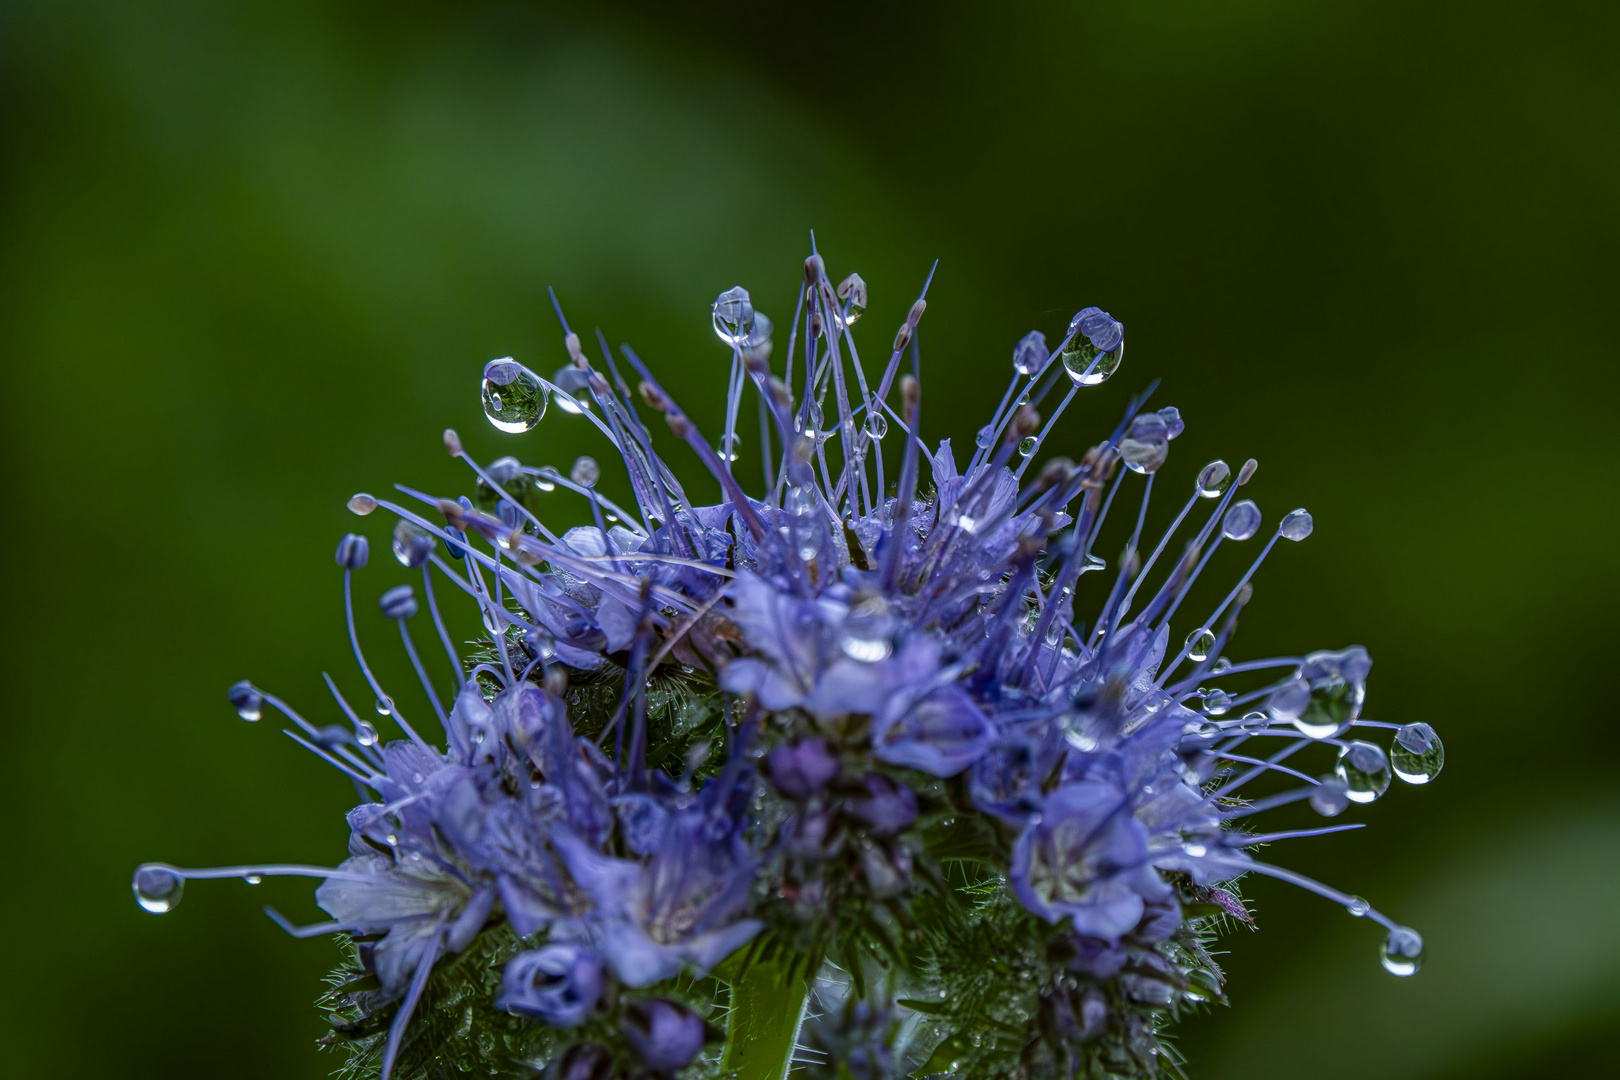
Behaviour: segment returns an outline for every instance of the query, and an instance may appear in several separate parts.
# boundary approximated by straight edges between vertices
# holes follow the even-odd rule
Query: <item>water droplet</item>
[[[391,549],[397,561],[406,568],[416,568],[426,563],[434,548],[434,537],[426,530],[406,520],[399,520],[393,531]]]
[[[1204,699],[1203,707],[1206,714],[1212,716],[1222,716],[1229,710],[1232,699],[1230,695],[1223,691],[1217,689],[1209,692]]]
[[[555,490],[555,479],[560,475],[554,466],[546,465],[540,467],[532,477],[532,483],[535,489],[543,493],[549,493]]]
[[[1399,977],[1411,976],[1421,969],[1424,959],[1424,943],[1420,934],[1409,927],[1397,927],[1388,934],[1381,953],[1381,961],[1386,970]]]
[[[839,300],[846,302],[846,313],[842,316],[847,325],[854,325],[864,313],[868,303],[868,287],[858,273],[852,273],[839,284],[836,290],[836,295]]]
[[[262,717],[262,696],[246,679],[233,685],[228,692],[228,699],[237,712],[241,719],[251,722],[256,722]]]
[[[1279,531],[1284,538],[1294,541],[1302,541],[1310,535],[1314,528],[1312,516],[1307,510],[1300,508],[1292,511],[1282,519]]]
[[[425,776],[420,772],[415,772],[413,775],[413,782],[420,784],[424,782]]]
[[[1184,844],[1184,849],[1187,855],[1196,858],[1200,858],[1204,856],[1208,853],[1208,849],[1205,843],[1198,841],[1191,841]]]
[[[485,367],[482,388],[484,411],[492,426],[509,433],[522,433],[533,429],[540,421],[546,410],[548,395],[542,383],[509,357],[489,362]]]
[[[556,372],[551,380],[554,385],[569,396],[555,395],[554,400],[558,408],[571,415],[579,415],[591,408],[591,397],[589,389],[590,376],[588,372],[571,365],[565,365]]]
[[[1275,719],[1291,722],[1296,721],[1309,704],[1310,696],[1309,687],[1296,674],[1284,682],[1269,694],[1266,703],[1266,711]],[[1336,730],[1336,726],[1332,729],[1320,734],[1301,728],[1302,732],[1313,738],[1322,738]]]
[[[1358,803],[1372,803],[1387,790],[1391,781],[1391,774],[1385,752],[1376,744],[1361,740],[1353,740],[1340,749],[1335,775],[1345,784],[1347,798]]]
[[[1034,434],[1023,438],[1018,445],[1018,452],[1022,457],[1027,458],[1033,455],[1037,448],[1038,442]]]
[[[868,435],[875,440],[882,440],[887,433],[888,423],[886,416],[880,411],[872,411],[867,418],[865,428]]]
[[[1270,724],[1270,718],[1267,714],[1257,711],[1252,711],[1242,716],[1239,722],[1241,730],[1248,733],[1252,733],[1266,729]]]
[[[1407,783],[1426,784],[1439,775],[1444,763],[1444,747],[1439,737],[1430,725],[1421,722],[1402,726],[1397,732],[1390,750],[1390,757],[1395,775]]]
[[[1223,524],[1223,533],[1227,539],[1242,541],[1251,538],[1259,529],[1262,518],[1261,512],[1253,501],[1245,499],[1233,504],[1226,514]]]
[[[1060,354],[1066,373],[1076,385],[1089,386],[1098,385],[1106,381],[1118,368],[1123,348],[1101,354],[1084,338],[1078,337]]]
[[[978,526],[977,520],[969,514],[962,514],[956,520],[956,525],[962,530],[971,534],[975,532]]]
[[[398,842],[397,835],[390,833],[385,836],[385,843],[390,846],[397,846]]]
[[[570,470],[570,480],[575,484],[582,487],[594,487],[600,478],[600,466],[594,458],[589,456],[580,456],[575,461]]]
[[[1310,804],[1315,811],[1325,817],[1336,817],[1350,805],[1344,782],[1335,777],[1325,777],[1314,790],[1310,798]]]
[[[894,620],[887,602],[874,592],[858,596],[851,604],[840,627],[839,644],[842,651],[852,659],[866,663],[875,663],[888,659],[893,650],[892,640]]]
[[[367,747],[377,745],[379,738],[377,729],[369,721],[362,719],[356,723],[356,738],[360,745]]]
[[[732,347],[741,347],[747,339],[754,321],[754,311],[749,292],[740,286],[736,286],[721,293],[712,306],[713,329],[716,334],[725,345]]]
[[[369,494],[362,492],[354,495],[347,501],[346,506],[351,512],[358,516],[367,516],[376,510],[378,505],[377,500]]]
[[[977,433],[975,441],[977,447],[981,449],[987,449],[992,445],[994,438],[994,428],[990,425],[986,425],[980,429]]]
[[[1232,666],[1230,659],[1224,656],[1220,656],[1211,667],[1211,673],[1216,674],[1220,674],[1230,670]]]
[[[184,879],[172,870],[165,867],[153,865],[143,865],[137,869],[132,884],[134,894],[140,907],[151,913],[160,914],[169,912],[179,903],[183,895]]]
[[[248,874],[243,877],[243,881],[250,885],[258,885],[262,883],[263,877],[258,874]]]
[[[1013,365],[1017,373],[1028,376],[1036,375],[1044,369],[1051,357],[1044,333],[1040,331],[1031,331],[1020,340],[1015,347],[1013,355]]]
[[[1217,498],[1224,493],[1231,481],[1231,470],[1224,460],[1215,460],[1206,465],[1199,473],[1196,483],[1196,490],[1199,497],[1206,498]]]
[[[1185,646],[1188,652],[1188,658],[1196,662],[1201,662],[1207,659],[1211,652],[1215,648],[1216,640],[1215,634],[1209,628],[1199,628],[1190,633],[1186,639]]]
[[[1366,916],[1372,909],[1369,902],[1358,896],[1352,896],[1346,905],[1346,910],[1351,916],[1360,918]]]
[[[724,441],[715,446],[715,452],[722,462],[734,462],[738,460],[738,455],[734,447],[729,451]],[[734,445],[737,440],[734,439]]]
[[[553,635],[544,629],[537,628],[526,631],[526,638],[530,649],[540,660],[550,660],[555,654],[555,641]]]
[[[1301,732],[1313,738],[1324,738],[1344,728],[1358,718],[1365,696],[1365,677],[1371,662],[1363,648],[1355,646],[1341,651],[1319,651],[1307,655],[1297,674],[1308,691],[1308,701],[1294,721]]]
[[[1107,380],[1118,367],[1123,350],[1123,329],[1121,324],[1099,308],[1089,307],[1077,312],[1069,325],[1070,341],[1061,354],[1065,369],[1071,379],[1080,385],[1097,385]]]
[[[1106,560],[1101,557],[1094,554],[1088,553],[1085,558],[1080,571],[1081,575],[1088,572],[1100,571],[1106,568]]]
[[[379,715],[386,716],[390,715],[392,710],[392,704],[390,700],[385,697],[380,697],[375,700],[374,707],[376,711]]]

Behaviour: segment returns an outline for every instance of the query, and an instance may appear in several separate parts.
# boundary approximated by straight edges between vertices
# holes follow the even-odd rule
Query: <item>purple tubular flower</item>
[[[529,1016],[555,1027],[575,1027],[584,1021],[596,1007],[604,986],[605,973],[601,959],[592,949],[570,943],[554,943],[532,951],[521,953],[508,962],[503,971],[502,992],[495,1006],[517,1014]]]
[[[1147,830],[1130,812],[1129,800],[1119,788],[1107,784],[1087,781],[1063,786],[1046,799],[1039,820],[1028,825],[1015,846],[1008,876],[1019,901],[1052,924],[1068,916],[1077,934],[1114,942],[1140,922],[1147,900],[1163,901],[1173,894],[1148,862]]]
[[[656,998],[626,1003],[623,1011],[622,1032],[645,1066],[654,1073],[667,1074],[680,1070],[690,1063],[702,1049],[706,1033],[706,1027],[701,1017],[681,1006],[667,1000]]]
[[[952,776],[966,768],[983,755],[996,738],[996,731],[969,694],[956,685],[947,685],[928,693],[896,720],[881,725],[873,734],[874,754],[879,760],[942,777]]]

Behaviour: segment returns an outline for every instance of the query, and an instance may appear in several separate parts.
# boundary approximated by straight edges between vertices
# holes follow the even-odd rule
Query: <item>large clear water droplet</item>
[[[1423,965],[1425,949],[1421,935],[1409,927],[1397,927],[1388,934],[1381,953],[1381,961],[1386,970],[1397,976],[1406,977],[1415,974]]]
[[[508,433],[521,433],[531,430],[540,422],[546,410],[548,394],[540,381],[509,357],[486,363],[482,386],[482,397],[485,414],[493,426]]]
[[[1198,496],[1204,498],[1217,498],[1223,494],[1231,482],[1231,471],[1224,459],[1211,462],[1202,469],[1197,477],[1196,488]]]
[[[1066,372],[1073,382],[1082,386],[1095,386],[1107,381],[1118,368],[1122,354],[1122,346],[1110,352],[1099,352],[1084,336],[1077,335],[1060,355]]]
[[[1250,734],[1264,730],[1270,726],[1271,719],[1266,713],[1258,711],[1251,711],[1239,719],[1240,728],[1245,732]]]
[[[356,724],[356,739],[363,747],[369,747],[377,745],[379,738],[378,732],[375,726],[365,719],[361,719]]]
[[[754,311],[749,292],[740,286],[736,286],[721,293],[712,306],[713,327],[716,334],[725,345],[732,347],[741,346],[747,339],[754,320]]]
[[[1229,539],[1241,541],[1251,538],[1259,529],[1262,518],[1261,512],[1253,501],[1244,499],[1231,506],[1226,515],[1223,524],[1223,534]]]
[[[1391,781],[1391,773],[1384,750],[1376,744],[1361,740],[1353,740],[1340,749],[1335,775],[1345,784],[1347,797],[1352,801],[1365,804],[1373,802],[1387,790]]]
[[[570,470],[570,480],[575,484],[582,487],[594,487],[600,478],[600,466],[594,458],[589,456],[580,456],[575,461]]]
[[[1292,541],[1301,541],[1310,535],[1314,527],[1313,519],[1309,512],[1303,508],[1299,508],[1292,511],[1282,519],[1279,532],[1283,537]]]
[[[1027,458],[1033,455],[1037,449],[1038,443],[1036,436],[1031,435],[1023,438],[1018,445],[1018,451],[1021,457]]]
[[[1426,784],[1439,775],[1444,763],[1444,747],[1438,735],[1430,725],[1420,722],[1402,726],[1397,732],[1391,747],[1390,756],[1395,775],[1407,783]]]
[[[975,440],[975,445],[981,449],[988,449],[992,444],[994,440],[994,429],[992,425],[987,425],[978,430]]]
[[[555,479],[560,475],[554,466],[542,465],[531,478],[533,486],[538,492],[549,493],[555,490]]]
[[[1309,700],[1295,722],[1301,731],[1313,738],[1324,738],[1354,722],[1359,716],[1365,697],[1365,679],[1371,663],[1364,648],[1354,646],[1340,651],[1318,651],[1307,655],[1297,673],[1309,692]]]
[[[376,510],[378,506],[377,500],[370,494],[362,492],[354,495],[347,501],[346,508],[352,513],[358,516],[367,516]]]
[[[1206,714],[1212,716],[1220,716],[1229,711],[1232,699],[1231,695],[1221,690],[1217,689],[1208,692],[1205,696],[1203,702],[1203,709]]]
[[[1351,916],[1359,918],[1367,916],[1372,909],[1369,902],[1358,896],[1352,896],[1345,906],[1347,911]]]
[[[884,438],[888,429],[888,419],[881,411],[872,411],[867,417],[865,427],[867,433],[873,440],[880,440]]]
[[[1195,662],[1204,662],[1215,647],[1216,641],[1216,635],[1208,628],[1198,628],[1189,634],[1185,643],[1189,658]]]
[[[133,892],[140,907],[149,912],[158,914],[167,913],[177,906],[183,895],[184,879],[167,867],[149,864],[138,867],[132,882]]]

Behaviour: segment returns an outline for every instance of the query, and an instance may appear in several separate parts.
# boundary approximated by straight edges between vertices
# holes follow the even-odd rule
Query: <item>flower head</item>
[[[315,897],[333,921],[293,932],[348,934],[356,970],[377,988],[343,999],[357,1033],[392,1006],[387,1033],[353,1040],[386,1079],[429,983],[442,959],[479,947],[505,964],[487,1010],[536,1022],[533,1047],[570,1080],[605,1077],[624,1059],[658,1075],[683,1069],[701,1053],[719,1004],[695,996],[717,965],[793,954],[864,979],[872,955],[900,955],[952,1035],[901,1051],[890,1005],[849,1004],[865,1072],[917,1071],[936,1058],[974,1075],[1016,1075],[1012,1065],[1152,1074],[1156,1032],[1180,1004],[1220,994],[1220,975],[1201,943],[1217,917],[1248,918],[1229,883],[1252,871],[1293,881],[1385,926],[1384,966],[1405,975],[1421,966],[1422,939],[1356,898],[1249,855],[1255,844],[1326,831],[1251,832],[1254,814],[1300,800],[1329,817],[1384,794],[1392,775],[1421,784],[1440,772],[1444,749],[1428,724],[1401,726],[1389,751],[1365,736],[1396,726],[1362,718],[1370,660],[1361,647],[1235,662],[1225,657],[1259,568],[1282,540],[1305,540],[1314,524],[1304,509],[1284,514],[1221,600],[1195,590],[1216,558],[1262,535],[1260,505],[1239,495],[1256,465],[1205,464],[1159,539],[1143,536],[1153,492],[1163,493],[1182,413],[1133,397],[1115,428],[1088,448],[1059,435],[1056,422],[1079,393],[1116,373],[1124,325],[1097,307],[1081,309],[1053,349],[1038,330],[1017,343],[1008,387],[970,449],[923,440],[920,344],[926,285],[884,354],[863,362],[852,332],[869,299],[858,274],[833,287],[821,256],[810,257],[785,351],[743,287],[721,293],[709,314],[731,360],[723,433],[711,442],[628,346],[594,363],[563,320],[567,365],[550,380],[509,356],[485,366],[480,391],[493,426],[520,435],[552,413],[594,426],[624,466],[620,481],[583,456],[567,472],[505,456],[481,467],[452,430],[444,446],[471,470],[472,496],[352,497],[355,514],[388,513],[395,560],[422,580],[383,592],[380,614],[396,624],[436,732],[419,731],[365,660],[351,589],[370,552],[364,535],[345,535],[336,552],[359,675],[400,737],[387,740],[329,683],[342,723],[318,726],[247,681],[228,692],[240,717],[286,716],[289,735],[347,776],[361,794],[340,867],[138,868],[133,888],[147,911],[172,909],[187,878],[289,873],[322,878]],[[695,506],[643,417],[656,414],[721,487],[720,502]],[[449,590],[475,607],[486,636],[465,657],[447,632],[437,594]],[[744,487],[739,423],[748,391],[758,399],[760,482]],[[1326,745],[1335,771],[1318,778],[1285,761]],[[425,661],[412,628],[427,623],[449,663]],[[548,504],[565,497],[585,523],[552,527]],[[1273,777],[1300,785],[1249,795]],[[757,1006],[736,996],[733,1018]]]

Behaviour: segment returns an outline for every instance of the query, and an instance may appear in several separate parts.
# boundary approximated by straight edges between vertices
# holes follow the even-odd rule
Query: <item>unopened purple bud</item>
[[[917,816],[917,801],[912,789],[875,772],[864,779],[864,793],[849,799],[847,805],[850,813],[871,827],[873,832],[882,835],[899,832],[911,824]]]
[[[839,762],[828,750],[823,739],[809,738],[794,744],[779,745],[770,752],[767,761],[768,775],[777,788],[792,798],[804,799],[820,790],[839,773]]]
[[[556,1067],[555,1080],[611,1080],[614,1070],[613,1056],[606,1048],[594,1043],[580,1043],[569,1048],[561,1057]]]
[[[350,570],[356,570],[365,567],[369,554],[369,544],[365,537],[352,533],[346,535],[341,539],[336,551],[335,560],[338,565]]]
[[[675,1003],[660,998],[630,1002],[624,1006],[621,1027],[626,1038],[648,1069],[661,1073],[672,1073],[688,1065],[701,1050],[705,1036],[704,1021],[691,1011]]]
[[[575,1027],[587,1018],[600,998],[604,981],[603,963],[593,949],[571,943],[554,943],[533,951],[521,953],[508,962],[503,972],[502,992],[496,1006],[512,1013],[531,1017],[555,1027]]]

